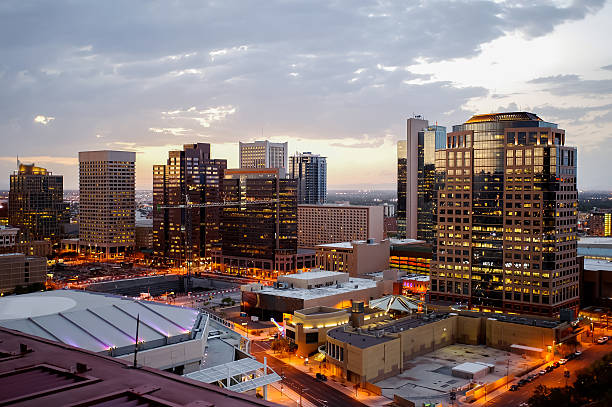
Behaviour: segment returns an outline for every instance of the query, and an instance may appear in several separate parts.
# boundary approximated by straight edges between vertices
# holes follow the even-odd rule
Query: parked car
[[[539,375],[545,375],[547,372],[547,370],[541,370],[537,373],[539,373]]]
[[[327,379],[325,375],[320,373],[316,373],[316,379],[322,381],[327,381]]]
[[[601,337],[597,339],[597,343],[600,344],[605,344],[609,339],[608,337],[604,336],[605,337]]]
[[[567,363],[568,361],[568,359],[564,358],[562,359],[561,359],[558,361],[559,365],[563,365]]]
[[[529,375],[528,378],[530,382],[536,379],[539,376],[536,374],[531,374],[533,375]]]
[[[519,386],[515,384],[513,385],[511,385],[509,389],[509,391],[517,391],[519,388]]]
[[[581,356],[582,352],[580,351],[576,351],[574,354],[576,358]]]
[[[556,362],[551,366],[556,369],[557,368],[561,365],[560,364],[559,362]]]

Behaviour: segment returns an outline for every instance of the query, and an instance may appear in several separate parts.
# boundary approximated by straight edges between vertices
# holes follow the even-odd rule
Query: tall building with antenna
[[[18,227],[21,233],[20,240],[24,241],[41,240],[57,240],[61,239],[62,224],[68,222],[69,215],[63,200],[63,175],[54,175],[47,169],[30,164],[24,164],[17,160],[18,168],[10,177],[10,186],[8,212],[8,222],[11,226]]]

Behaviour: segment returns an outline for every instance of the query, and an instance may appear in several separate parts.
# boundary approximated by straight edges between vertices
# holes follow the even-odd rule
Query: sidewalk
[[[376,395],[365,389],[358,389],[357,394],[352,384],[343,384],[332,379],[334,378],[328,375],[325,384],[351,397],[356,399],[369,406],[374,406],[379,407],[386,406],[393,401],[383,396]],[[320,371],[317,365],[304,365],[304,359],[296,356],[290,357],[283,357],[268,350],[266,353],[303,372],[313,377]],[[325,375],[326,373],[324,369],[322,371]]]

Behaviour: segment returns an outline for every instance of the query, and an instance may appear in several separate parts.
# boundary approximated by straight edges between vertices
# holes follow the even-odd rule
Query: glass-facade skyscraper
[[[210,262],[212,247],[220,247],[220,207],[179,207],[179,205],[185,205],[187,201],[192,204],[219,203],[223,173],[227,166],[227,161],[223,159],[211,159],[210,154],[210,143],[185,144],[182,151],[170,151],[166,165],[155,165],[153,169],[153,250],[157,261],[180,265],[185,262]]]
[[[59,175],[54,175],[44,168],[20,163],[17,171],[10,176],[9,209],[8,223],[12,226],[19,228],[22,234],[21,239],[25,241],[38,240],[54,240],[58,241],[61,237],[62,223],[69,223],[69,215],[63,200],[63,177]]]
[[[398,182],[397,189],[397,221],[400,237],[425,240],[431,243],[434,237],[433,223],[434,203],[433,199],[435,167],[435,151],[446,144],[446,128],[438,125],[429,126],[427,121],[418,116],[407,120],[407,138],[398,142],[397,147],[397,178]]]
[[[557,315],[561,309],[577,309],[578,303],[577,225],[576,148],[565,146],[565,131],[531,113],[514,112],[474,116],[464,124],[455,126],[447,136],[447,148],[436,152],[435,210],[436,232],[435,251],[431,267],[431,299],[466,303],[472,308],[483,311],[498,311],[547,315]]]
[[[326,158],[310,152],[305,152],[294,155],[289,158],[289,177],[297,180],[297,196],[298,204],[322,204],[326,203],[327,189],[327,167]]]

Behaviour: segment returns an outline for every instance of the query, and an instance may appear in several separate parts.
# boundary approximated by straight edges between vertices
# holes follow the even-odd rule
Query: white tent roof
[[[388,312],[388,311],[392,310],[409,313],[418,310],[418,305],[414,301],[409,298],[405,296],[399,295],[390,295],[377,299],[371,300],[369,304],[370,308],[375,308],[383,310]]]

